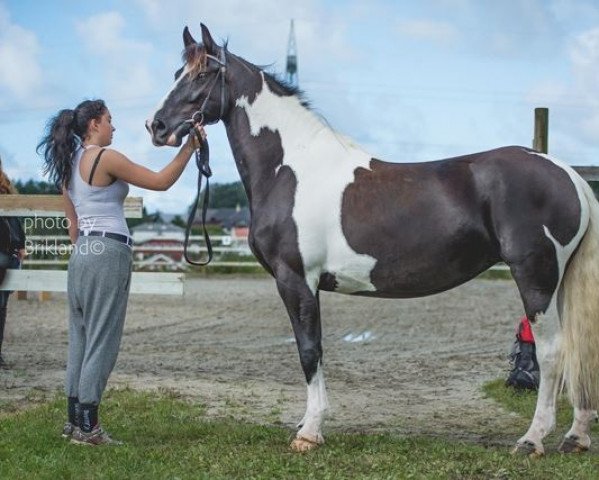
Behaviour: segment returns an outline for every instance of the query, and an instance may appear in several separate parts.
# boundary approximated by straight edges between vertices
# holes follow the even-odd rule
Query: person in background
[[[38,152],[44,152],[45,172],[63,193],[66,216],[68,220],[70,238],[74,245],[68,268],[67,294],[69,305],[69,341],[65,388],[68,418],[61,435],[76,444],[86,445],[121,444],[104,431],[99,422],[99,408],[103,392],[116,361],[122,336],[128,300],[132,265],[132,241],[124,215],[124,202],[129,190],[129,184],[152,190],[167,190],[177,181],[199,143],[194,135],[190,135],[172,161],[157,173],[133,162],[117,150],[105,148],[111,144],[114,130],[111,114],[103,100],[86,100],[73,109],[60,110],[48,123],[46,134],[38,146]],[[205,137],[203,130],[196,125],[198,133]]]
[[[539,366],[537,361],[535,341],[531,326],[527,316],[523,316],[520,320],[517,330],[516,337],[510,356],[510,360],[513,367],[506,381],[506,386],[510,386],[517,389],[536,390],[538,389],[540,377]]]
[[[2,230],[5,234],[1,268],[19,269],[22,261],[26,254],[25,247],[25,236],[21,220],[17,217],[0,217],[0,221],[2,224]],[[0,368],[7,368],[8,366],[3,357],[2,352],[7,315],[7,309],[9,297],[12,292],[5,290],[0,290]],[[1,158],[0,160],[0,194],[13,194],[18,193],[3,170]]]

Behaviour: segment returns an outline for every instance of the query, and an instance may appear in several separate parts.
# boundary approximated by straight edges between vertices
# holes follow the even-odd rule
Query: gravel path
[[[426,298],[407,300],[382,300],[321,293],[326,377],[332,411],[324,430],[390,431],[480,439],[492,443],[512,442],[522,434],[527,421],[506,412],[480,393],[483,382],[505,376],[508,368],[506,357],[522,307],[514,283],[507,281],[475,280],[454,290]],[[205,404],[211,416],[229,415],[254,421],[294,425],[304,414],[306,388],[290,326],[272,280],[265,278],[217,277],[187,280],[184,298],[139,295],[131,297],[121,352],[109,386],[142,389],[167,389]],[[10,299],[4,355],[13,368],[0,371],[0,410],[6,401],[52,396],[62,386],[67,344],[65,295],[56,294],[48,301]]]

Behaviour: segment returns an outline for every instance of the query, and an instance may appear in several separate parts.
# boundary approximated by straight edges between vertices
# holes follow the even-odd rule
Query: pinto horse
[[[590,447],[589,429],[599,403],[599,205],[587,183],[566,164],[524,147],[511,146],[449,159],[420,163],[390,163],[372,157],[350,139],[333,130],[309,108],[299,92],[216,43],[203,24],[201,44],[195,41],[188,29],[184,29],[183,67],[176,71],[174,84],[146,125],[155,145],[179,146],[194,120],[207,125],[222,121],[250,204],[251,216],[249,243],[257,259],[274,278],[292,324],[307,385],[307,408],[291,446],[296,451],[308,450],[324,442],[321,429],[328,404],[323,373],[319,290],[374,297],[409,298],[434,294],[461,285],[502,260],[508,265],[521,295],[526,314],[534,326],[541,377],[536,410],[529,430],[517,441],[514,452],[532,455],[544,455],[543,439],[555,427],[556,399],[563,380],[574,408],[574,421],[559,447],[562,452],[584,451]]]

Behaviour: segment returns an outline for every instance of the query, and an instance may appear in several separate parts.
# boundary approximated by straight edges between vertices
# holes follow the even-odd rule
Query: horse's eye
[[[180,69],[176,71],[174,77],[176,81],[182,73],[184,69],[184,67],[181,67]]]

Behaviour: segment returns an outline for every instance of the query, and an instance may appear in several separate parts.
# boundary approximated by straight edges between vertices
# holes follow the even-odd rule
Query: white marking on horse
[[[302,425],[296,436],[298,438],[303,438],[315,443],[325,443],[321,431],[321,426],[329,406],[322,367],[319,362],[316,373],[307,387],[307,406],[305,414],[299,425]]]
[[[371,156],[344,137],[334,132],[302,105],[296,96],[278,96],[270,90],[263,77],[263,88],[251,105],[245,95],[237,99],[236,106],[245,109],[252,135],[258,136],[263,128],[279,133],[283,150],[283,164],[292,168],[297,180],[293,216],[298,232],[299,250],[303,260],[307,283],[314,293],[322,271],[334,273],[337,283],[337,292],[346,293],[376,290],[370,279],[370,274],[376,263],[376,259],[368,255],[356,253],[349,245],[342,231],[341,220],[342,195],[347,185],[354,181],[354,170],[359,167],[368,169]]]
[[[544,154],[532,152],[527,153],[544,158],[565,171],[570,178],[575,188],[578,197],[581,210],[580,215],[580,221],[579,230],[567,245],[560,245],[551,234],[546,226],[543,226],[545,234],[554,244],[556,248],[556,253],[559,269],[559,276],[558,289],[561,282],[565,268],[567,262],[579,244],[587,229],[590,218],[590,212],[587,200],[583,190],[583,186],[578,183],[582,180],[571,167],[559,160]]]
[[[155,119],[156,113],[162,109],[171,93],[178,87],[178,85],[182,80],[190,71],[190,69],[186,63],[183,70],[179,76],[174,82],[171,88],[164,96],[160,101],[157,106],[150,120],[148,120],[148,124],[151,125]]]

